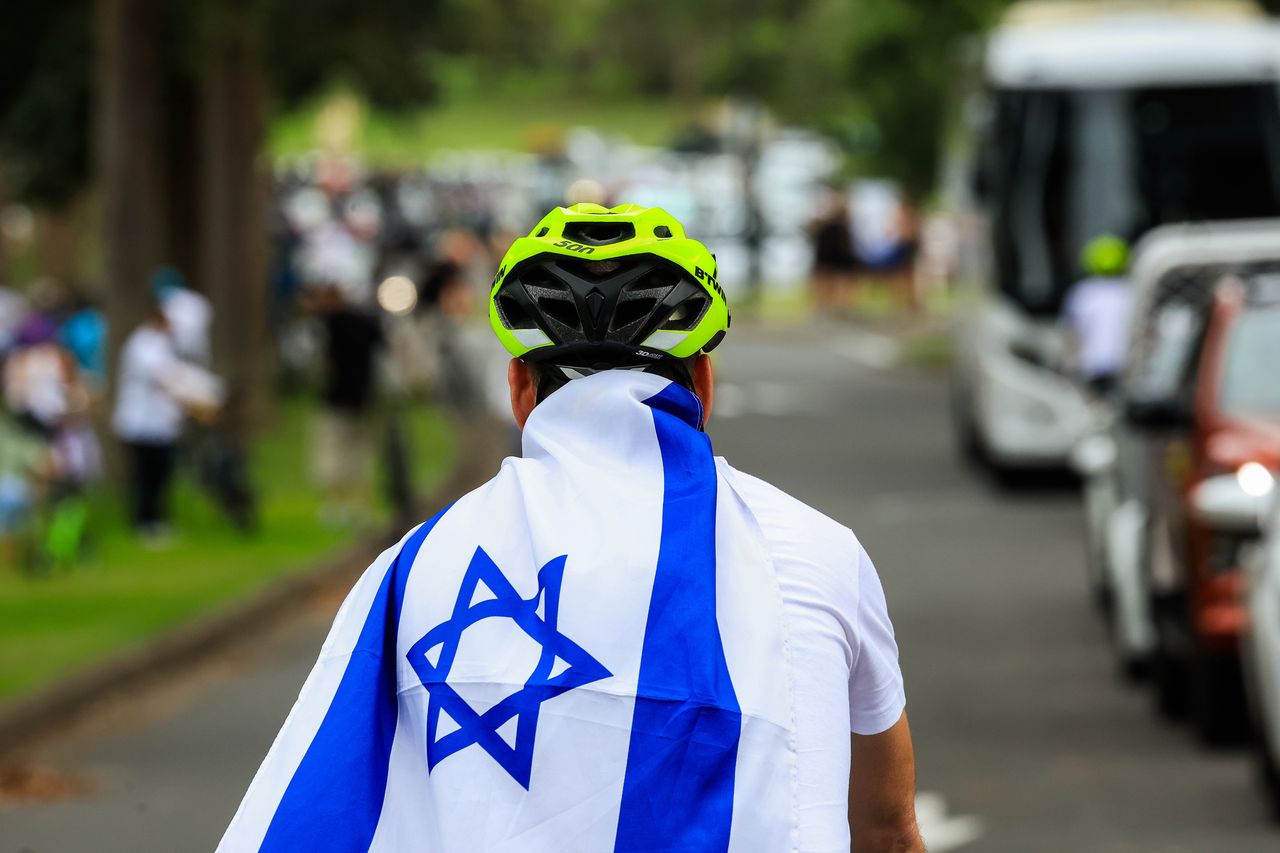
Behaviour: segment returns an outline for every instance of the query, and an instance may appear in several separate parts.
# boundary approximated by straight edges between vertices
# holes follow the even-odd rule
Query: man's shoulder
[[[817,554],[842,563],[855,560],[862,546],[851,529],[776,486],[758,477],[738,470],[721,457],[717,461],[720,474],[755,519],[761,533],[768,542],[784,542],[813,549]]]

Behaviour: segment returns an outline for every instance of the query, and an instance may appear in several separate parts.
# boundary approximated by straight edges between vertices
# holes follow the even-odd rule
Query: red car
[[[1200,736],[1208,742],[1230,741],[1244,734],[1247,721],[1240,670],[1239,644],[1246,617],[1241,556],[1260,535],[1258,526],[1205,513],[1195,499],[1196,488],[1212,478],[1233,474],[1245,487],[1252,476],[1270,482],[1270,472],[1280,468],[1280,418],[1258,415],[1249,401],[1271,383],[1280,382],[1280,364],[1262,364],[1267,336],[1280,334],[1274,304],[1266,308],[1258,298],[1268,280],[1246,283],[1232,278],[1215,289],[1197,354],[1189,368],[1187,385],[1193,401],[1185,424],[1156,445],[1157,464],[1152,466],[1151,511],[1147,555],[1158,641],[1153,674],[1164,710],[1188,710]]]

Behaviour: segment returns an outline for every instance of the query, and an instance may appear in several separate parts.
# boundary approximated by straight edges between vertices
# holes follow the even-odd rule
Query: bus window
[[[1280,214],[1280,101],[1269,83],[1134,90],[1010,90],[998,94],[990,198],[997,280],[1001,290],[1031,314],[1055,315],[1068,288],[1079,278],[1078,257],[1084,243],[1101,233],[1114,233],[1131,239],[1158,225],[1174,222],[1264,217]]]

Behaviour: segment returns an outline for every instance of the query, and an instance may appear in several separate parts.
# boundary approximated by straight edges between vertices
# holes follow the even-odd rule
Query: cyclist
[[[851,531],[714,456],[702,426],[715,398],[710,353],[729,330],[729,311],[712,255],[662,209],[581,204],[554,210],[502,260],[490,296],[490,323],[508,351],[512,410],[523,431],[523,459],[507,459],[496,477],[417,529],[376,561],[348,598],[297,703],[223,840],[223,850],[622,851],[923,851],[914,816],[914,761],[895,642],[876,570]]]
[[[1104,396],[1110,391],[1125,362],[1133,291],[1126,275],[1129,261],[1129,246],[1123,239],[1112,235],[1102,235],[1089,240],[1082,253],[1080,262],[1087,276],[1068,291],[1063,308],[1063,317],[1074,351],[1075,369],[1081,380],[1097,395]]]

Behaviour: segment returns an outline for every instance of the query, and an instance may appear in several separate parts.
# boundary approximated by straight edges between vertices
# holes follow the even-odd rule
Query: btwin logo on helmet
[[[710,285],[719,296],[727,302],[727,296],[719,284],[715,276],[706,272],[701,267],[695,267],[695,274],[697,279]]]
[[[567,250],[583,254],[591,254],[595,252],[594,248],[583,245],[582,244],[566,240],[562,240],[555,243],[554,246],[566,248]]]

